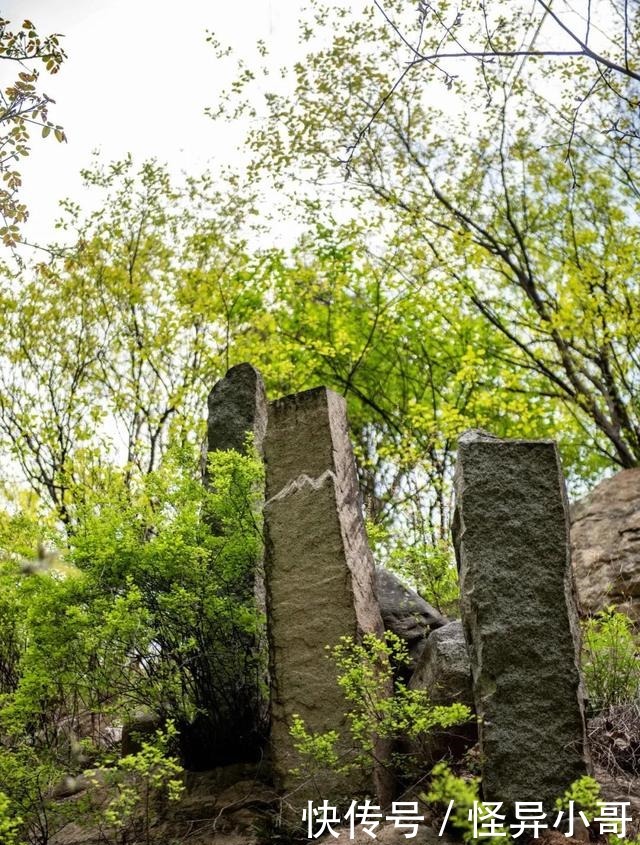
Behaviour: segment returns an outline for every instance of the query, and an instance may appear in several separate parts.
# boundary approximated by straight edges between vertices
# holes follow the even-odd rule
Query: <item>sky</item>
[[[46,141],[33,132],[31,156],[20,163],[25,185],[21,194],[31,213],[24,233],[30,241],[50,241],[60,197],[82,200],[80,169],[90,164],[93,150],[99,150],[106,162],[131,152],[138,161],[154,155],[175,171],[201,172],[209,162],[234,163],[241,143],[241,133],[212,120],[204,114],[205,107],[215,105],[218,93],[231,78],[233,63],[216,61],[213,48],[206,42],[206,31],[213,31],[221,42],[232,46],[236,55],[251,57],[257,39],[265,40],[278,66],[289,61],[297,48],[296,24],[303,0],[208,0],[182,0],[178,3],[156,0],[4,0],[2,15],[18,26],[26,16],[35,24],[41,36],[53,32],[64,33],[63,45],[69,57],[54,78],[41,69],[40,88],[57,102],[50,109],[50,119],[64,127],[69,142],[60,145],[50,136]],[[6,74],[16,71],[10,66]]]
[[[64,127],[69,142],[60,145],[52,137],[41,139],[37,130],[33,133],[31,155],[20,163],[25,183],[20,194],[30,211],[29,222],[22,228],[28,241],[45,243],[55,237],[53,223],[59,215],[58,200],[68,196],[86,206],[79,170],[90,165],[93,151],[98,149],[104,162],[120,158],[130,151],[138,162],[154,155],[176,173],[198,174],[212,165],[240,163],[244,127],[224,125],[205,116],[206,106],[215,106],[220,92],[231,82],[235,61],[217,61],[213,47],[206,42],[206,31],[212,31],[223,44],[233,46],[235,57],[244,57],[255,66],[255,44],[260,38],[268,45],[272,69],[291,64],[299,49],[296,26],[306,0],[143,0],[4,0],[2,14],[18,26],[25,16],[32,20],[41,35],[61,32],[68,57],[57,76],[52,77],[42,69],[39,88],[57,101],[50,109],[50,119]],[[0,79],[0,84],[12,82],[16,72],[12,63],[1,63],[9,79]],[[357,9],[363,0],[334,0],[335,4]]]

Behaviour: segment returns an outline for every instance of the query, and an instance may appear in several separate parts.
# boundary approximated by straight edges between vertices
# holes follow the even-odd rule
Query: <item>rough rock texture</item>
[[[447,705],[458,702],[467,705],[473,714],[469,722],[446,729],[433,730],[426,736],[410,745],[410,749],[416,758],[426,767],[443,758],[460,759],[464,754],[478,739],[477,723],[475,717],[470,661],[462,624],[458,619],[433,631],[429,636],[409,684],[410,688],[427,690],[432,704]]]
[[[224,378],[215,384],[208,397],[207,451],[235,449],[237,451],[244,451],[247,433],[253,433],[256,448],[261,455],[267,423],[267,403],[264,385],[259,372],[248,363],[243,363],[229,369]]]
[[[335,645],[343,635],[356,637],[365,632],[382,633],[383,627],[374,589],[374,567],[365,532],[353,451],[349,438],[345,403],[342,397],[323,387],[280,399],[271,404],[265,446],[267,501],[265,506],[266,572],[271,679],[271,743],[276,784],[285,791],[300,786],[300,781],[288,771],[301,763],[289,732],[294,714],[301,715],[310,731],[338,730],[345,728],[345,701],[336,683],[336,668],[327,657],[325,645]],[[335,793],[349,796],[354,786],[329,773],[325,782],[315,784],[324,799]],[[300,800],[308,786],[316,799],[319,793],[309,783],[294,796]]]
[[[410,682],[410,688],[427,690],[433,703],[447,705],[458,701],[472,708],[474,707],[471,674],[471,667],[462,622],[455,620],[432,632],[427,641]]]
[[[616,604],[636,621],[640,621],[640,467],[621,471],[597,485],[587,496],[571,507],[571,532],[572,558],[580,610],[585,613],[595,613],[610,604]]]
[[[455,481],[456,505],[453,530],[461,584],[461,611],[472,665],[474,696],[479,722],[484,797],[488,800],[501,801],[511,808],[515,801],[543,801],[547,807],[576,779],[589,771],[578,663],[578,632],[570,565],[566,493],[555,443],[548,441],[503,441],[481,432],[469,432],[460,438]]]
[[[192,845],[265,845],[272,841],[267,832],[276,819],[280,805],[279,796],[260,779],[259,768],[235,765],[206,772],[186,774],[185,792],[178,802],[166,805],[161,801],[153,801],[150,835],[153,843],[187,842]],[[131,819],[130,828],[138,827],[138,836],[130,832],[83,827],[74,823],[68,824],[50,838],[50,845],[103,845],[107,842],[123,841],[141,843],[147,839],[142,832],[142,806],[136,819]],[[104,784],[104,776],[100,769],[92,772],[92,780],[99,782],[97,788],[86,778],[78,778],[81,787],[62,801],[69,809],[73,801],[90,796],[95,808],[105,808],[109,802],[117,798],[117,789]]]
[[[406,641],[412,662],[411,668],[414,669],[425,645],[429,632],[446,624],[447,619],[409,587],[405,585],[398,576],[382,567],[378,566],[375,570],[375,582],[376,592],[385,629],[393,632]]]

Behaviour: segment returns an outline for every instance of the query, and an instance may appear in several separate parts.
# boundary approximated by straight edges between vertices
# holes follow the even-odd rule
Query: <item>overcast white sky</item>
[[[79,170],[90,163],[92,150],[99,148],[107,161],[130,152],[139,160],[155,155],[177,171],[200,172],[210,160],[233,161],[240,138],[203,114],[206,106],[213,105],[232,64],[216,62],[213,48],[206,43],[206,30],[213,30],[221,41],[250,58],[257,38],[266,41],[278,66],[288,62],[297,48],[296,24],[303,0],[181,0],[177,3],[166,0],[4,0],[2,14],[18,25],[25,16],[33,21],[41,35],[62,32],[68,57],[57,78],[41,72],[40,88],[57,101],[50,111],[51,120],[64,126],[69,142],[64,146],[34,133],[31,157],[21,163],[25,182],[22,196],[31,211],[26,233],[31,240],[50,240],[59,197],[82,198]]]
[[[62,32],[68,57],[57,77],[41,72],[40,88],[57,101],[50,111],[51,120],[64,126],[69,143],[61,145],[34,132],[31,156],[21,163],[24,180],[22,195],[31,213],[24,231],[29,240],[43,242],[52,239],[59,198],[67,196],[83,201],[79,170],[90,163],[92,150],[99,149],[106,162],[131,152],[138,161],[154,156],[175,170],[198,174],[211,162],[236,163],[243,132],[210,120],[203,111],[216,103],[218,93],[229,82],[235,63],[217,61],[214,50],[206,41],[207,29],[214,32],[222,43],[232,45],[237,56],[244,55],[250,64],[255,64],[255,43],[260,38],[268,44],[273,68],[291,64],[298,50],[297,23],[305,0],[181,0],[177,3],[166,0],[5,0],[1,13],[18,26],[25,16],[33,21],[41,34]],[[332,0],[336,4],[358,10],[364,0]],[[0,69],[14,78],[15,66],[3,62]]]

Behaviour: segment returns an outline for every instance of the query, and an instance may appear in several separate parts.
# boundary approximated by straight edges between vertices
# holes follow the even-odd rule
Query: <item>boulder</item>
[[[478,731],[474,711],[471,665],[461,620],[455,620],[432,632],[428,638],[409,684],[411,689],[422,689],[427,691],[431,702],[436,705],[446,706],[457,702],[469,706],[472,716],[468,722],[445,729],[431,730],[427,736],[410,744],[409,750],[424,766],[428,766],[443,758],[461,758],[468,749],[478,741]]]
[[[470,662],[462,622],[456,619],[433,631],[427,640],[410,682],[410,688],[427,690],[433,703],[443,705],[459,702],[473,708],[473,694]]]
[[[571,507],[571,537],[572,559],[579,605],[582,613],[594,613],[614,603],[635,621],[640,621],[640,467],[621,471],[600,483],[585,497]]]
[[[403,583],[397,575],[378,565],[375,571],[375,588],[385,629],[394,633],[406,641],[412,662],[410,669],[414,669],[423,650],[430,631],[441,627],[449,621],[427,602],[415,591]]]

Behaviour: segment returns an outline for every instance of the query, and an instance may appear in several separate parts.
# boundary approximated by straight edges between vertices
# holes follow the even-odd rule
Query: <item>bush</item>
[[[473,807],[477,806],[479,815],[486,815],[485,807],[479,797],[480,779],[476,777],[466,779],[455,774],[446,763],[442,762],[435,765],[432,770],[428,793],[422,797],[424,801],[446,810],[452,801],[451,811],[448,824],[457,831],[465,843],[476,841],[473,836],[474,832],[471,813]],[[507,845],[511,840],[509,833],[505,830],[506,836],[483,836],[482,840],[489,845]]]
[[[583,637],[582,668],[591,713],[597,713],[607,708],[630,703],[637,697],[640,683],[640,667],[636,653],[636,642],[630,619],[624,614],[616,611],[612,606],[585,622]]]
[[[435,544],[413,542],[396,546],[389,556],[388,567],[410,583],[414,584],[417,591],[421,596],[443,614],[454,616],[459,613],[459,584],[453,549],[449,541],[445,540]]]
[[[296,716],[291,731],[297,751],[306,759],[305,772],[310,773],[328,768],[346,774],[354,770],[371,771],[377,741],[419,740],[436,728],[447,728],[466,721],[470,718],[469,708],[462,704],[443,706],[431,704],[426,690],[412,690],[401,680],[393,681],[393,665],[406,664],[410,661],[405,642],[395,634],[387,631],[382,639],[371,633],[365,635],[361,643],[357,643],[350,637],[345,637],[328,652],[337,666],[337,682],[342,690],[347,706],[348,737],[341,736],[335,729],[324,733],[308,731],[302,719]],[[411,754],[395,754],[394,761],[398,776],[411,769]]]
[[[177,732],[173,723],[169,722],[165,730],[157,731],[153,740],[143,743],[140,751],[122,758],[104,773],[108,785],[115,794],[98,815],[97,823],[112,832],[116,845],[139,840],[149,845],[153,840],[153,819],[159,804],[178,801],[184,790],[183,771],[176,758],[170,755],[171,745],[175,743]]]
[[[253,457],[231,452],[217,453],[211,467],[212,489],[204,490],[196,456],[183,450],[169,453],[158,471],[142,477],[106,471],[101,486],[74,505],[74,532],[58,563],[24,568],[24,534],[20,520],[14,520],[16,552],[12,551],[10,520],[2,522],[3,553],[0,560],[0,789],[9,801],[0,807],[0,831],[4,814],[17,825],[24,840],[42,845],[71,818],[79,823],[89,810],[82,801],[55,803],[54,788],[66,777],[74,778],[90,764],[99,767],[109,764],[111,750],[102,728],[112,732],[140,711],[156,713],[162,724],[176,723],[184,757],[195,748],[208,767],[225,762],[225,752],[258,754],[263,722],[256,723],[256,714],[265,717],[263,619],[256,606],[253,587],[256,567],[261,555],[261,525],[256,515],[262,486],[262,465]],[[128,802],[126,784],[142,772],[138,767],[123,780],[122,807]],[[144,754],[132,760],[136,767],[146,765]],[[230,716],[239,727],[235,733],[226,727]]]

